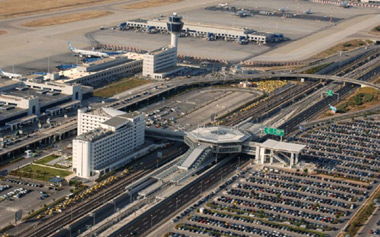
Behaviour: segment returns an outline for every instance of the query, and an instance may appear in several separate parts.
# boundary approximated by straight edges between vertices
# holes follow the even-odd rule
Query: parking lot
[[[22,216],[25,217],[29,215],[27,213],[35,211],[41,208],[45,204],[51,203],[52,201],[57,199],[69,193],[69,189],[64,189],[59,191],[49,188],[50,186],[37,181],[21,180],[13,178],[8,178],[0,182],[0,228],[2,228],[12,223],[14,224],[15,219],[15,212],[21,209],[22,211]],[[1,189],[1,187],[9,187],[7,188]]]
[[[177,233],[189,235],[206,236],[210,234],[218,235],[239,236],[334,236],[342,227],[359,205],[369,194],[369,186],[327,178],[322,178],[318,176],[273,169],[265,168],[259,170],[251,169],[244,174],[219,187],[207,200],[201,200],[174,218],[171,222],[178,222],[173,233]]]
[[[361,119],[357,119],[324,125],[310,131],[306,131],[294,140],[307,145],[307,149],[301,160],[314,163],[318,166],[315,171],[321,174],[338,177],[368,183],[376,183],[379,177],[380,163],[380,159],[379,155],[380,149],[380,123],[376,120],[359,118]]]
[[[308,145],[300,159],[302,163],[308,162],[314,164],[316,168],[311,171],[282,169],[270,167],[250,168],[226,182],[215,190],[180,213],[172,219],[172,227],[167,236],[253,236],[335,236],[347,223],[352,216],[371,194],[378,184],[379,179],[380,123],[377,117],[373,117],[352,119],[320,125],[305,131],[290,140]],[[371,230],[366,230],[364,234],[376,235],[375,231],[376,221],[372,220]]]
[[[211,117],[221,115],[228,112],[228,110],[233,110],[252,100],[258,96],[259,92],[252,90],[246,90],[238,91],[233,89],[223,88],[207,88],[201,90],[193,91],[171,98],[166,101],[162,101],[141,109],[148,115],[146,122],[147,126],[162,127],[169,127],[179,130],[191,130],[199,125],[204,125],[211,122]]]

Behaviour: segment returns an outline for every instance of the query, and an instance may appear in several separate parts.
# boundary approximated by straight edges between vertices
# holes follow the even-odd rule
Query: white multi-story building
[[[78,109],[77,124],[77,134],[78,136],[100,127],[101,124],[106,121],[113,117],[126,114],[126,112],[110,108],[104,107],[102,107],[102,108],[90,111],[89,112],[87,108],[84,108]]]
[[[181,69],[176,67],[177,63],[177,47],[169,46],[165,46],[165,47],[152,51],[148,53],[144,54],[143,63],[143,70],[142,75],[146,77],[150,77],[156,79],[161,79]]]
[[[101,175],[105,173],[125,165],[130,159],[129,155],[135,151],[144,144],[145,129],[144,114],[136,112],[132,113],[120,113],[112,117],[109,113],[116,114],[115,110],[109,110],[107,114],[107,109],[102,108],[100,113],[105,114],[97,115],[85,113],[81,113],[82,123],[78,128],[82,127],[81,135],[77,136],[73,141],[73,170],[77,176],[88,178],[97,174]],[[91,125],[94,129],[90,129],[87,125]],[[78,123],[81,118],[78,115]],[[85,115],[89,114],[89,118]]]
[[[143,76],[150,77],[156,79],[161,79],[171,75],[183,69],[177,66],[177,60],[178,40],[178,36],[181,32],[183,25],[182,18],[175,13],[169,17],[169,21],[167,23],[167,29],[171,34],[171,45],[167,46],[152,51],[144,55],[143,62]]]

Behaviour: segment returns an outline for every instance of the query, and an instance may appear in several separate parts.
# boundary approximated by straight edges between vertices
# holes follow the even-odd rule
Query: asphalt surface
[[[334,96],[330,96],[332,97],[327,97],[318,102],[308,109],[305,110],[286,122],[278,128],[286,130],[285,131],[285,133],[289,133],[297,129],[297,125],[304,121],[305,121],[311,118],[321,111],[325,109],[331,104],[336,101],[336,97]],[[343,87],[336,92],[337,93],[342,97],[347,94],[352,90],[359,87],[359,86],[352,85],[348,85]]]
[[[222,177],[236,170],[238,163],[238,159],[232,159],[232,160],[203,177],[188,185],[184,191],[174,195],[172,197],[165,200],[161,202],[159,206],[151,210],[146,212],[132,222],[128,224],[110,236],[124,237],[131,236],[142,236],[155,226],[165,219],[170,216],[176,211],[189,203],[189,201],[201,194],[201,192],[206,190],[221,180]]]
[[[358,234],[358,236],[362,237],[367,236],[377,236],[374,234],[370,234],[371,229],[373,231],[374,231],[379,228],[380,228],[380,225],[377,225],[377,222],[380,221],[380,208],[377,208],[373,215],[371,216],[369,220],[361,230]]]
[[[149,172],[155,168],[157,164],[150,159],[147,159],[143,162],[138,163],[135,167],[135,172],[126,178],[122,179],[122,181],[115,184],[108,188],[103,189],[89,199],[87,199],[76,205],[72,208],[68,208],[63,212],[58,214],[46,222],[40,223],[39,226],[31,231],[24,232],[19,236],[45,236],[54,232],[75,220],[83,216],[117,196],[125,191],[125,186],[131,183]],[[86,227],[86,225],[92,225],[94,221],[87,218],[83,220],[82,225],[76,228],[73,228],[72,233],[81,233]],[[112,205],[111,211],[105,212],[95,218],[96,223],[104,219],[113,213],[112,209],[121,208],[124,204],[117,204],[117,208]],[[165,162],[169,161],[179,155],[177,153],[167,158],[167,160],[161,162],[160,167]],[[152,153],[149,157],[155,157],[156,153]],[[35,221],[34,219],[26,223]]]

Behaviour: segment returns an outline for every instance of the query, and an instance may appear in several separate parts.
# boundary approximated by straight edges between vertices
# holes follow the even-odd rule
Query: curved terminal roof
[[[201,142],[205,142],[217,144],[224,143],[241,143],[247,140],[250,136],[250,135],[246,133],[239,130],[225,127],[201,127],[203,128],[198,128],[192,131],[187,133],[187,137],[188,135],[192,140],[196,140]]]
[[[100,108],[107,114],[112,117],[118,116],[121,115],[126,114],[126,112],[118,110],[111,108],[105,107]]]

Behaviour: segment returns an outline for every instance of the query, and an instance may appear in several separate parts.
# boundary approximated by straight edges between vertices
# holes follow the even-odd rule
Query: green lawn
[[[34,161],[34,163],[46,165],[49,162],[61,156],[54,155],[50,155],[45,157]]]
[[[115,82],[103,88],[98,89],[94,91],[93,95],[98,97],[107,98],[114,95],[138,86],[148,83],[150,83],[151,82],[147,80],[143,80],[136,78],[126,78],[119,81]]]
[[[308,74],[314,74],[323,69],[327,67],[333,63],[327,63],[325,64],[324,64],[310,68],[304,71],[303,73]]]
[[[69,175],[73,172],[67,171],[65,171],[52,168],[44,167],[32,164],[31,164],[15,171],[11,171],[10,174],[12,175],[19,176],[27,178],[35,179],[44,181],[48,181],[51,178],[57,176],[64,177]]]

